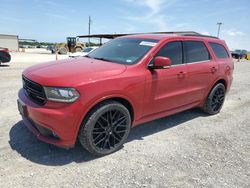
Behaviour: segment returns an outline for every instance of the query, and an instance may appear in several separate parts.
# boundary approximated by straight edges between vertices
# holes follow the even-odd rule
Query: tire
[[[67,54],[68,50],[66,49],[68,48],[63,47],[59,48],[59,49],[58,53],[61,54]]]
[[[224,103],[225,97],[225,86],[221,83],[219,83],[215,85],[209,94],[207,98],[203,107],[203,111],[211,115],[215,115],[215,114],[219,113]]]
[[[98,105],[87,115],[80,128],[78,138],[82,146],[91,153],[95,155],[100,156],[106,155],[114,152],[118,150],[122,147],[128,136],[130,132],[131,124],[131,118],[130,113],[126,107],[120,103],[115,101],[110,100],[102,103]]]
[[[75,52],[81,52],[82,50],[82,48],[78,47],[76,47],[75,50]]]

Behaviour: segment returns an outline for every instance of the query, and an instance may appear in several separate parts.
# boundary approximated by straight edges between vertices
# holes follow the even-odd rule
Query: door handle
[[[212,67],[211,70],[212,73],[214,73],[218,70],[214,67]]]
[[[181,71],[177,74],[178,78],[182,79],[185,78],[186,72],[182,71]]]

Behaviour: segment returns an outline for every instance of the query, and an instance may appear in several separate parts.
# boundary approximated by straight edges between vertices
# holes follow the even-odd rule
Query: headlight
[[[68,103],[76,101],[79,97],[80,96],[78,92],[73,88],[65,88],[49,87],[44,87],[45,93],[48,100],[59,102],[64,102]]]

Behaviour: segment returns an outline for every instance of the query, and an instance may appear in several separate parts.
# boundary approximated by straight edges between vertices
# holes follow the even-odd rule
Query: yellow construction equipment
[[[250,53],[247,53],[246,55],[246,59],[249,60],[250,60]]]
[[[85,43],[82,43],[78,41],[78,38],[74,37],[67,37],[67,43],[59,43],[56,45],[56,49],[59,54],[67,54],[69,52],[79,52],[83,50],[86,46],[85,47]]]

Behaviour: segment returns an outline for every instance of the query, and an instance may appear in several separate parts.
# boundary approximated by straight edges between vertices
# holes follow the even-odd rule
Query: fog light
[[[53,130],[52,133],[53,137],[57,138],[58,140],[59,138],[59,137]]]

